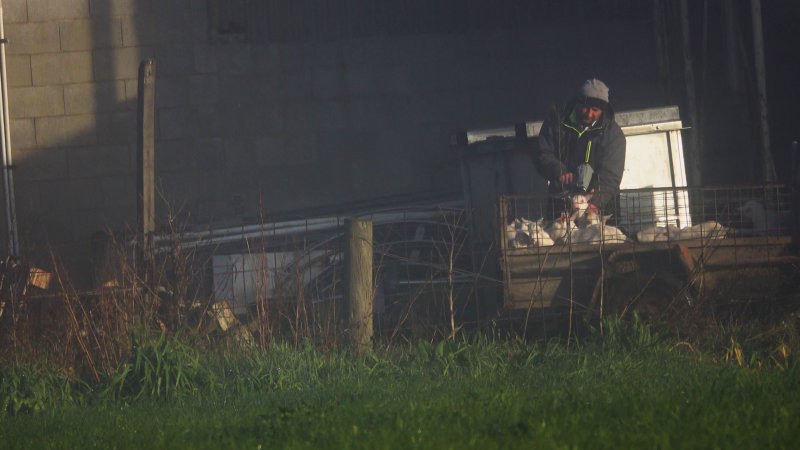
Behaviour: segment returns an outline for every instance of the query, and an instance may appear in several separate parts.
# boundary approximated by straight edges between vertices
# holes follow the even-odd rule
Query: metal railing
[[[619,229],[630,243],[649,239],[649,233],[674,233],[663,240],[680,240],[680,231],[684,229],[683,238],[709,237],[705,231],[714,227],[720,231],[713,237],[788,236],[793,232],[792,192],[788,186],[780,184],[759,185],[671,188],[650,188],[621,190],[602,214],[611,216],[606,223]],[[501,210],[503,225],[508,226],[516,219],[524,219],[532,221],[542,220],[541,225],[545,230],[550,229],[553,223],[572,213],[569,200],[545,194],[521,196],[506,196],[501,199]],[[532,242],[530,246],[537,246]]]

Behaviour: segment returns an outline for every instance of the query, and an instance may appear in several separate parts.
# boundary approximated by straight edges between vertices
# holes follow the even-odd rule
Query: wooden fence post
[[[151,259],[153,255],[153,233],[155,228],[154,167],[154,150],[155,133],[154,129],[155,113],[155,96],[156,64],[154,60],[150,59],[141,62],[139,67],[138,82],[137,146],[137,182],[138,232],[139,246],[137,254],[138,262],[143,263],[148,266],[152,263]]]
[[[345,221],[346,233],[345,263],[346,303],[346,318],[350,344],[357,352],[361,353],[370,349],[373,332],[372,310],[373,300],[373,229],[371,220],[351,218]]]

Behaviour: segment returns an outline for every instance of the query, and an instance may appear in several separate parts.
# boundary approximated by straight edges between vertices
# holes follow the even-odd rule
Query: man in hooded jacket
[[[619,188],[624,168],[626,149],[626,140],[619,126],[614,120],[614,111],[609,102],[609,88],[600,80],[592,79],[585,81],[578,94],[570,101],[562,112],[550,114],[543,123],[538,139],[538,145],[533,154],[534,163],[539,173],[549,181],[550,193],[575,194],[585,194],[589,201],[588,208],[598,214],[610,211]]]

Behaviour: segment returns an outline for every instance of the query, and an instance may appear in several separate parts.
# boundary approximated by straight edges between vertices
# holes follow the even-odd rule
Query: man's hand
[[[572,184],[574,181],[574,174],[571,172],[567,172],[562,174],[559,178],[560,183],[564,186]]]

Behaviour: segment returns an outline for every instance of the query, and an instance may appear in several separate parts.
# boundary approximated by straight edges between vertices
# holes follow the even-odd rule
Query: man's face
[[[589,126],[599,120],[602,115],[603,111],[599,108],[594,106],[584,105],[580,105],[577,109],[578,117],[582,125]]]

